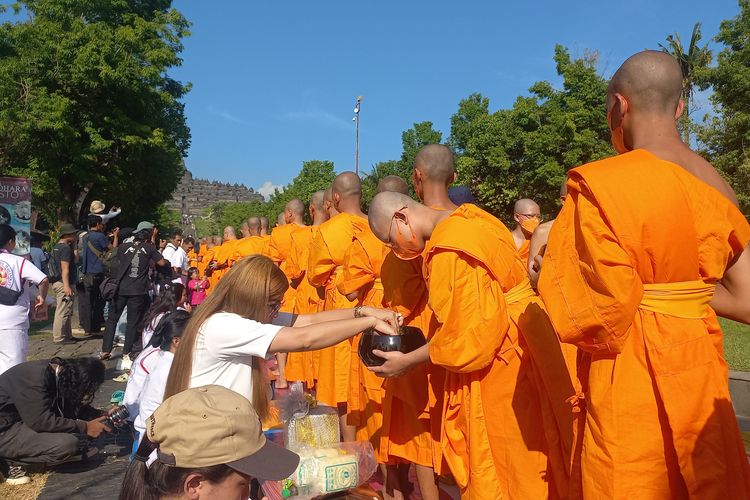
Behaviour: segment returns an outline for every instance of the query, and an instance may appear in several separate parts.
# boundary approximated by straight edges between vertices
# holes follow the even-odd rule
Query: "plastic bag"
[[[270,498],[292,498],[296,500],[310,499],[322,495],[353,489],[367,482],[378,468],[371,443],[367,441],[357,441],[344,443],[317,449],[305,448],[298,451],[300,462],[298,467],[288,480],[277,482],[266,482],[263,488]]]

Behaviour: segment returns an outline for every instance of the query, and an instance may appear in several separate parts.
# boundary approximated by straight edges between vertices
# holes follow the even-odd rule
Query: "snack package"
[[[283,498],[293,498],[297,500],[309,499],[322,495],[353,489],[369,480],[376,470],[377,466],[372,445],[367,441],[341,443],[327,447],[314,449],[310,448],[304,448],[298,451],[300,458],[299,466],[289,479],[279,482],[265,482],[264,489],[272,498],[277,493]]]
[[[340,442],[339,416],[336,409],[325,406],[318,406],[311,408],[305,416],[294,418],[285,423],[285,447],[290,450],[298,452],[305,448],[317,449],[336,444]]]
[[[314,449],[326,447],[340,442],[339,416],[337,410],[331,407],[320,405],[310,396],[293,389],[290,394],[278,401],[281,419],[284,423],[284,444],[287,449],[297,452],[305,448],[310,448]]]

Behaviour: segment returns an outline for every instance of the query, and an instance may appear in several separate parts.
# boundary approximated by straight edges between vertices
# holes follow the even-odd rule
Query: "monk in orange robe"
[[[441,438],[442,454],[463,494],[471,499],[521,498],[544,498],[557,493],[558,470],[550,468],[547,456],[548,445],[542,420],[539,391],[524,337],[530,335],[554,338],[554,333],[540,301],[531,288],[510,232],[501,222],[472,204],[465,204],[453,211],[431,209],[397,193],[379,193],[370,206],[370,224],[373,232],[401,258],[410,259],[424,255],[423,272],[428,284],[428,303],[438,325],[425,347],[408,354],[395,352],[377,353],[387,360],[383,366],[370,368],[375,372],[397,375],[415,364],[430,361],[446,368]],[[566,392],[552,396],[564,399],[575,394],[571,385]]]
[[[647,50],[631,57],[616,71],[608,87],[607,117],[617,156],[575,168],[569,172],[568,197],[549,234],[538,287],[559,337],[587,352],[587,364],[579,369],[586,400],[586,417],[581,458],[584,497],[588,498],[750,498],[750,470],[729,395],[726,364],[721,347],[721,331],[714,313],[737,317],[736,298],[750,295],[748,246],[750,226],[731,201],[733,194],[711,166],[682,143],[675,124],[683,110],[681,67],[671,55]]]
[[[344,172],[336,177],[332,186],[332,195],[331,206],[339,213],[321,225],[311,244],[307,272],[307,278],[312,285],[318,287],[325,287],[325,310],[354,307],[354,302],[338,291],[338,286],[343,278],[344,262],[346,252],[351,244],[355,234],[366,229],[368,224],[367,217],[360,209],[361,183],[359,178],[354,172]],[[345,441],[355,440],[356,429],[346,422],[346,405],[348,397],[351,354],[351,343],[346,341],[321,352],[317,396],[320,401],[332,406],[338,406],[342,419],[342,433]]]
[[[291,251],[292,242],[291,237],[293,232],[305,227],[304,220],[304,203],[300,200],[295,198],[286,203],[281,224],[276,225],[270,236],[268,252],[270,258],[285,274],[291,285],[286,290],[280,308],[280,312],[293,313],[297,284],[291,282],[291,278],[287,269]],[[276,381],[276,387],[282,389],[288,387],[286,373],[287,353],[277,353],[277,357],[279,375]]]
[[[210,287],[215,289],[222,277],[231,267],[237,259],[236,246],[238,241],[233,227],[229,226],[224,229],[224,235],[222,244],[214,248],[214,252],[209,265],[212,270],[211,276],[209,277]]]
[[[291,250],[287,265],[286,272],[297,291],[294,303],[294,314],[305,314],[317,312],[323,310],[325,292],[310,284],[306,277],[310,246],[319,226],[328,219],[327,211],[323,208],[324,191],[313,192],[308,209],[312,222],[312,226],[302,226],[291,234]],[[305,382],[307,389],[314,387],[317,376],[317,369],[320,351],[309,351],[307,352],[290,352],[287,357],[286,374],[288,380]]]
[[[530,240],[536,228],[540,225],[541,219],[540,206],[531,199],[525,198],[514,202],[513,218],[515,222],[515,226],[511,232],[520,256],[524,262],[528,261]]]
[[[236,249],[237,253],[237,258],[241,259],[254,254],[265,254],[265,242],[260,235],[260,218],[256,217],[249,217],[246,223],[246,233],[248,234],[238,241]]]
[[[263,239],[264,243],[263,255],[269,256],[269,251],[270,239],[271,237],[270,232],[269,219],[263,215],[260,219],[261,228],[260,229],[260,237]]]
[[[542,223],[535,229],[529,242],[527,259],[526,259],[529,278],[533,288],[536,288],[541,269],[542,261],[546,248],[548,237],[555,219]],[[567,194],[567,186],[565,181],[560,189],[560,206],[564,205]]]
[[[381,279],[381,268],[384,256],[390,251],[374,235],[369,228],[365,226],[361,231],[354,234],[352,243],[346,253],[342,279],[338,285],[338,290],[359,305],[383,308],[383,285]],[[383,380],[365,368],[358,356],[358,347],[361,335],[352,339],[350,382],[348,405],[348,422],[356,426],[358,440],[370,440],[376,452],[376,457],[382,465],[388,458],[379,454],[382,420]],[[390,176],[379,181],[378,192],[399,189],[408,192],[406,184],[400,177]]]

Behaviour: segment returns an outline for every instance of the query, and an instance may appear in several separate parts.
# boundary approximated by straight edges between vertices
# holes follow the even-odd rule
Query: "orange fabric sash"
[[[532,288],[529,280],[527,278],[523,281],[504,293],[506,304],[513,304],[536,296],[536,294]]]
[[[688,319],[701,319],[707,317],[710,312],[709,304],[714,294],[716,285],[707,283],[701,280],[680,282],[651,284],[643,284],[644,293],[639,308],[653,312]]]

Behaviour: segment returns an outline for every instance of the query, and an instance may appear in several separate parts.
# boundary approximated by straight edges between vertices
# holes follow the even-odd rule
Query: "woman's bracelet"
[[[354,318],[358,318],[363,317],[362,310],[363,305],[358,305],[353,308]]]

